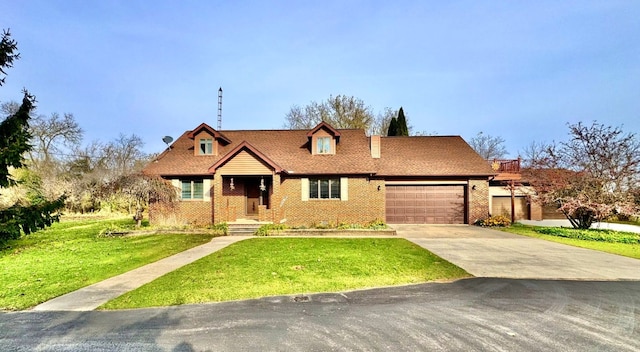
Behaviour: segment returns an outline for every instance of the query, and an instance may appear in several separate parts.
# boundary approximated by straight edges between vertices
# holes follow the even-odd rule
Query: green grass
[[[507,228],[495,228],[498,230],[556,242],[584,248],[592,249],[633,258],[640,259],[640,235],[632,233],[593,229],[589,230],[578,230],[567,228],[538,227],[519,224],[515,224]]]
[[[25,309],[50,299],[182,251],[209,241],[213,235],[187,235],[183,234],[112,237],[99,237],[100,231],[107,227],[133,227],[132,219],[100,220],[96,219],[56,223],[52,227],[4,244],[0,250],[0,309],[9,310]]]
[[[328,292],[462,278],[471,276],[463,270],[406,240],[385,238],[375,239],[366,238],[354,239],[302,238],[257,238],[239,242],[177,270],[105,304],[101,309],[116,309],[176,305],[190,303],[212,302],[280,295],[319,292]]]

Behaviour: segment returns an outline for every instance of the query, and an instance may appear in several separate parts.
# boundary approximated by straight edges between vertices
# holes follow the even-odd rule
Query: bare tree
[[[134,134],[128,135],[120,134],[115,140],[107,144],[105,148],[105,154],[108,158],[107,163],[112,175],[116,177],[129,174],[133,174],[142,169],[146,160],[146,156],[142,150],[144,143],[141,137]]]
[[[539,142],[533,141],[528,145],[523,148],[520,153],[520,156],[522,160],[522,166],[526,168],[531,167],[537,163],[541,159],[544,157],[545,153],[549,146],[543,142]]]
[[[480,132],[469,141],[469,145],[482,157],[487,160],[496,159],[500,159],[504,158],[507,153],[505,146],[504,147],[505,140],[501,137],[487,135],[482,132]]]
[[[372,123],[370,129],[370,134],[377,135],[386,135],[389,128],[389,125],[391,121],[398,113],[389,107],[385,107],[382,113],[378,114]]]
[[[53,113],[48,117],[44,115],[39,115],[34,118],[30,124],[30,131],[32,138],[33,148],[29,152],[29,157],[35,169],[38,170],[45,166],[49,169],[55,158],[60,159],[61,156],[75,147],[82,141],[83,135],[83,131],[80,127],[72,114],[66,112],[62,117],[57,113]]]
[[[324,121],[336,128],[356,128],[368,131],[374,122],[374,116],[369,106],[366,106],[362,100],[352,96],[338,95],[336,96],[330,96],[327,100],[320,103],[313,101],[304,107],[294,105],[286,115],[284,127],[290,129],[309,129]]]
[[[638,194],[640,177],[640,143],[633,133],[624,133],[621,128],[608,126],[594,122],[589,126],[580,123],[569,125],[569,140],[548,146],[542,157],[536,160],[525,176],[534,187],[542,204],[556,204],[575,228],[589,228],[593,221],[600,221],[614,214],[637,215],[640,209],[634,195]]]

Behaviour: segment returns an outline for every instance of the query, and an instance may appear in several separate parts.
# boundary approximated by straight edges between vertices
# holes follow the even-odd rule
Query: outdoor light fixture
[[[264,179],[262,176],[259,188],[262,192],[266,191],[266,187],[264,183]]]
[[[232,177],[230,180],[230,189],[231,191],[235,190],[234,181]]]

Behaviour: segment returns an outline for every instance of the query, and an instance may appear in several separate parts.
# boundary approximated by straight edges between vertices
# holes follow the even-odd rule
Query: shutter
[[[180,199],[182,198],[181,193],[181,183],[179,179],[171,179],[171,185],[178,189],[177,190],[178,199]]]
[[[203,200],[206,201],[210,201],[211,199],[211,179],[203,179]]]
[[[347,177],[343,177],[341,178],[340,179],[340,186],[341,190],[340,196],[342,201],[348,201],[348,179]]]
[[[301,181],[301,200],[304,201],[308,201],[309,199],[309,179],[307,178],[302,178]]]

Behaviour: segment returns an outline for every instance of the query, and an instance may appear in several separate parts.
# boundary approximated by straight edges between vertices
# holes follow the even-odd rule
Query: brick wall
[[[468,219],[468,224],[473,224],[477,220],[486,218],[490,212],[489,203],[489,182],[485,179],[476,180],[472,179],[469,180],[468,197],[469,202]]]
[[[180,201],[171,205],[156,203],[150,205],[149,213],[150,221],[155,224],[168,225],[195,225],[195,226],[211,224],[212,220],[212,206],[210,201]]]
[[[282,196],[286,198],[281,209],[287,224],[295,226],[301,225],[346,223],[351,224],[362,224],[377,219],[384,220],[385,215],[384,184],[383,180],[372,180],[368,181],[366,177],[348,177],[348,200],[309,199],[308,201],[302,201],[301,191],[302,187],[300,178],[284,178],[280,186]],[[280,204],[274,203],[276,207]]]

